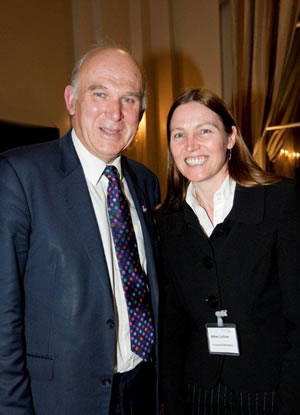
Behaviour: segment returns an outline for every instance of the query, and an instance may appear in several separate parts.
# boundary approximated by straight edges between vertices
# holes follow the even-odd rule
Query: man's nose
[[[112,121],[116,122],[120,121],[123,117],[122,108],[121,104],[118,100],[114,100],[107,103],[106,114],[107,118],[111,119]]]

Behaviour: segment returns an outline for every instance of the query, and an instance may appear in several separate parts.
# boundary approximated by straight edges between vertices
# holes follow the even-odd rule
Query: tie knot
[[[112,165],[107,165],[104,170],[103,174],[110,180],[118,180],[118,171],[116,167]]]

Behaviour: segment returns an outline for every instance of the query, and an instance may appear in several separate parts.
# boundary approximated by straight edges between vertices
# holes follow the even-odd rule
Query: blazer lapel
[[[199,222],[195,214],[191,208],[187,203],[184,203],[183,210],[183,215],[184,221],[177,220],[174,224],[174,231],[181,235],[182,238],[185,238],[187,230],[191,229],[199,234],[198,241],[203,251],[208,255],[211,253],[210,241],[219,230],[225,228],[230,229],[230,222],[239,222],[249,224],[257,224],[262,221],[264,212],[264,186],[257,186],[249,188],[247,187],[243,187],[237,184],[234,199],[233,207],[229,214],[222,225],[220,224],[216,227],[210,238],[207,237],[199,225]],[[187,234],[187,238],[191,238],[191,234]]]
[[[60,190],[60,197],[64,200],[67,211],[67,215],[71,222],[75,233],[81,240],[88,256],[93,264],[97,275],[106,276],[108,278],[101,278],[102,284],[104,284],[106,290],[111,291],[111,289],[104,251],[102,242],[97,222],[82,167],[79,160],[71,139],[71,133],[69,135],[60,139],[60,166],[63,176],[59,186]]]
[[[261,222],[263,218],[264,212],[264,194],[265,190],[264,186],[244,187],[237,184],[234,198],[234,202],[233,207],[227,218],[227,219],[244,223],[249,224],[257,224]]]

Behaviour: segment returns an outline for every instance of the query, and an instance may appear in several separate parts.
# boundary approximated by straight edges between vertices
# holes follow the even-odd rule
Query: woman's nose
[[[187,151],[189,151],[191,152],[199,148],[200,144],[199,145],[199,141],[195,134],[189,134],[187,137],[186,145]]]

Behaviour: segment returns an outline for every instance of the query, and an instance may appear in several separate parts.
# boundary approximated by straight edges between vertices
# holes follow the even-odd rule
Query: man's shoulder
[[[129,179],[132,184],[136,189],[140,189],[143,193],[148,195],[149,200],[152,207],[157,206],[160,202],[160,189],[159,182],[157,177],[149,168],[138,162],[128,158],[123,155],[121,159],[122,169],[127,181]]]
[[[22,146],[11,149],[1,154],[1,156],[2,156],[12,161],[14,160],[18,160],[38,157],[43,154],[46,154],[57,146],[58,141],[57,139],[48,142],[40,143],[29,145]]]
[[[125,156],[122,156],[121,162],[122,164],[122,168],[130,172],[134,173],[134,175],[138,178],[145,178],[155,180],[157,180],[157,176],[147,167],[143,164],[133,159],[129,158]]]
[[[63,141],[68,140],[68,136],[64,136],[64,137],[50,141],[31,145],[23,146],[11,149],[5,152],[0,155],[2,159],[6,159],[8,162],[14,166],[21,166],[39,164],[45,164],[52,163],[54,159],[57,159],[57,155],[59,150],[60,145],[62,145]]]

